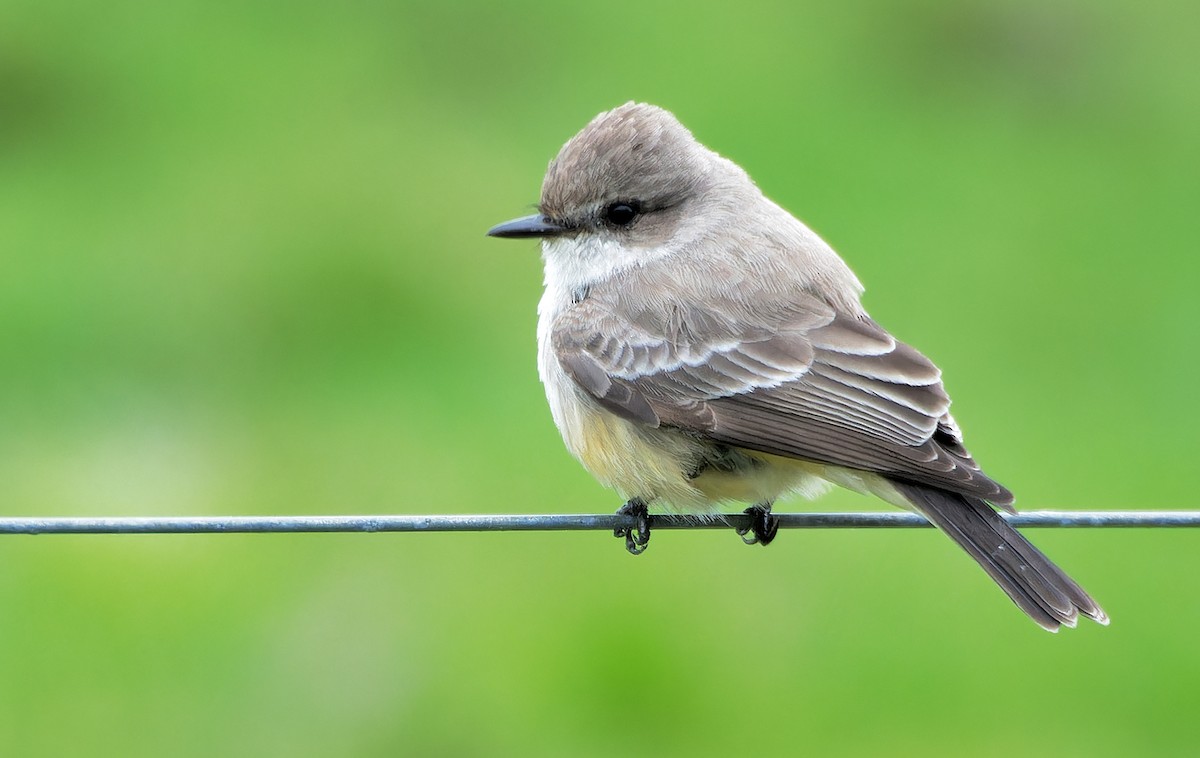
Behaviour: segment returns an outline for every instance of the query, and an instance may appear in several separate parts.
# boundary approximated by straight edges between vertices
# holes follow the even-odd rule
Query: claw
[[[648,520],[649,515],[646,502],[639,498],[632,498],[615,513],[619,515],[633,516],[637,521],[634,528],[621,527],[614,530],[614,536],[625,539],[627,551],[633,555],[638,555],[644,552],[650,538],[650,532]]]
[[[771,502],[752,505],[743,512],[751,517],[751,525],[747,528],[739,528],[734,530],[746,545],[760,544],[766,546],[775,538],[779,525],[779,519],[771,514]],[[745,535],[753,533],[753,536],[749,538]]]

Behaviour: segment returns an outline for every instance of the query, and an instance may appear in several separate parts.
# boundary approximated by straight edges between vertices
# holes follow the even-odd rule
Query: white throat
[[[670,249],[666,246],[651,248],[640,248],[624,245],[616,240],[596,234],[583,234],[573,237],[542,240],[542,255],[544,262],[546,294],[548,298],[568,300],[595,283],[604,281],[624,270],[642,265],[670,254]]]

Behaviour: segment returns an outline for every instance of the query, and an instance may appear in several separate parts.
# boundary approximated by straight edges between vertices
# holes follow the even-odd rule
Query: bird
[[[564,145],[545,171],[537,213],[497,225],[486,232],[491,237],[541,240],[545,290],[538,306],[537,361],[553,418],[567,448],[595,478],[627,500],[618,513],[633,516],[636,526],[616,530],[630,553],[639,554],[649,545],[649,509],[717,518],[730,503],[748,504],[751,527],[737,530],[747,544],[771,544],[779,526],[771,506],[792,493],[812,499],[834,484],[918,513],[956,542],[1035,623],[1050,631],[1075,626],[1081,615],[1107,625],[1108,617],[1094,599],[997,513],[1014,513],[1012,492],[985,474],[965,446],[937,365],[876,323],[862,306],[863,286],[847,264],[812,230],[766,196],[742,168],[704,146],[667,109],[630,102],[598,115]]]

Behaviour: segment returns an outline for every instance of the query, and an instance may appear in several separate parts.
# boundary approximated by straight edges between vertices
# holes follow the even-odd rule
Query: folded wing
[[[555,324],[553,344],[559,362],[576,383],[608,409],[628,419],[649,425],[680,428],[732,446],[879,473],[899,480],[982,498],[999,506],[1010,506],[1012,494],[983,473],[962,444],[937,367],[915,349],[897,340],[868,318],[840,313],[818,298],[804,295],[764,312],[731,313],[676,304],[656,312],[627,309],[621,302],[599,298],[583,302],[563,313]]]

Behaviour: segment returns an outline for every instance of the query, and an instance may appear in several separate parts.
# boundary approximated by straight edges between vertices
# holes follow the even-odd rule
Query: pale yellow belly
[[[702,455],[699,449],[704,443],[674,430],[649,428],[627,421],[591,404],[581,402],[568,414],[560,428],[569,449],[600,482],[616,490],[625,498],[640,497],[668,511],[710,514],[718,512],[723,502],[750,503],[771,502],[791,492],[812,498],[828,489],[824,465],[751,451],[743,451],[761,465],[733,472],[709,469],[692,479],[686,473]]]

